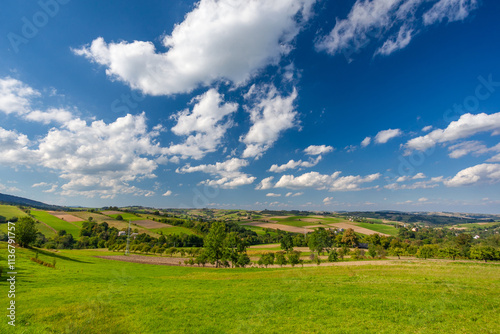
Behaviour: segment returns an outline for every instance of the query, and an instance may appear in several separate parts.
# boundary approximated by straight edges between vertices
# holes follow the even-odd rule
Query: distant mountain
[[[46,210],[68,210],[64,207],[58,206],[44,203],[25,198],[11,195],[3,194],[0,193],[0,203],[12,205],[21,205]]]

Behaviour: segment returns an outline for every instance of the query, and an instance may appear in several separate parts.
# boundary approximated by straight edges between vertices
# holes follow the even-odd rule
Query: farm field
[[[56,259],[56,269],[45,267],[29,260],[35,251],[17,248],[18,278],[16,288],[16,328],[25,333],[291,333],[497,333],[497,312],[500,307],[500,265],[493,263],[471,263],[403,260],[394,265],[376,265],[321,267],[221,269],[150,265],[100,259],[93,256],[109,256],[117,253],[100,250],[68,250],[56,252],[41,251],[38,258],[49,263]],[[0,325],[0,333],[10,332],[4,320]],[[6,254],[6,242],[1,242],[0,254]],[[0,287],[4,291],[7,287],[7,282],[1,279]]]
[[[71,223],[58,218],[52,215],[45,211],[31,210],[31,215],[40,221],[46,224],[56,230],[56,231],[65,230],[67,233],[72,234],[75,239],[79,238],[80,234],[80,229],[75,223]]]
[[[11,218],[16,217],[20,218],[21,217],[27,216],[27,214],[18,208],[19,207],[8,205],[0,205],[0,222],[5,221],[6,221]]]
[[[352,224],[356,226],[357,226],[371,230],[381,233],[389,235],[396,236],[398,235],[398,229],[392,226],[383,224],[379,224],[373,223],[374,224],[368,223],[353,222]]]
[[[154,228],[149,231],[151,231],[159,235],[161,231],[164,235],[171,234],[186,234],[190,235],[195,234],[193,231],[187,228],[178,226],[174,226],[170,227]],[[165,225],[167,224],[162,224]]]

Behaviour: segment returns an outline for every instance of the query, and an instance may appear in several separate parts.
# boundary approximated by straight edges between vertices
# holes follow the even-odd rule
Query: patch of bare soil
[[[367,235],[375,234],[377,233],[380,235],[386,236],[390,236],[391,235],[379,232],[378,232],[368,229],[351,224],[345,223],[334,223],[330,224],[327,224],[334,227],[346,229],[350,228],[354,230],[355,232]]]
[[[124,213],[120,211],[115,211],[109,210],[107,211],[102,211],[101,213],[105,215],[111,215],[120,214],[120,215]]]
[[[70,214],[60,212],[52,211],[46,211],[50,214],[56,217],[57,218],[64,220],[68,222],[77,222],[84,221],[84,219],[80,218]]]
[[[123,255],[109,256],[95,256],[98,258],[128,262],[147,264],[159,265],[180,266],[185,266],[184,261],[189,258],[171,257],[167,257],[145,256],[132,254],[127,256]],[[206,264],[205,267],[214,267],[214,265]]]
[[[134,220],[136,221],[131,221],[131,223],[135,224],[148,229],[159,228],[172,227],[172,225],[161,223],[150,220]]]
[[[291,226],[273,223],[256,222],[253,222],[249,223],[244,223],[240,225],[245,225],[256,226],[264,228],[277,229],[284,231],[286,231],[296,233],[304,233],[304,229],[307,232],[312,232],[313,230],[307,228]]]

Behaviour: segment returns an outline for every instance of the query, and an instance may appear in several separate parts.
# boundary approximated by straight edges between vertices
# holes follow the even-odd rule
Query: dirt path
[[[412,258],[403,258],[399,259],[393,258],[382,260],[354,261],[344,261],[329,263],[331,262],[322,262],[319,266],[321,267],[336,266],[359,266],[374,265],[378,266],[387,265],[413,264],[417,263],[421,264],[444,263],[458,262],[475,263],[485,263],[481,261],[467,260],[457,260],[455,261],[447,259],[427,259],[427,260]],[[170,257],[161,257],[151,256],[131,255],[127,256],[123,255],[117,255],[115,256],[96,256],[94,257],[110,260],[114,260],[127,262],[158,265],[179,266],[186,266],[183,261],[188,258]],[[318,264],[310,263],[302,265],[296,265],[296,267],[318,267]],[[280,268],[283,266],[277,265],[271,265],[266,268]],[[208,263],[204,266],[214,268],[215,266]],[[260,267],[254,263],[249,267]],[[291,265],[285,265],[284,268],[291,267]],[[198,267],[196,264],[192,267]]]
[[[185,266],[184,261],[189,258],[171,257],[164,257],[148,256],[136,255],[132,254],[127,256],[123,255],[109,256],[95,256],[98,258],[128,262],[147,264],[161,265],[178,266]],[[214,267],[210,264],[206,264],[206,267]]]

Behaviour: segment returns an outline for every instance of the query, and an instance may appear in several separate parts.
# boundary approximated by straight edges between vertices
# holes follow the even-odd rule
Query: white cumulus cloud
[[[336,172],[330,175],[326,175],[315,172],[309,172],[296,177],[292,175],[283,175],[274,187],[279,188],[299,189],[304,188],[314,188],[320,190],[326,189],[332,191],[339,191],[360,190],[361,184],[372,182],[380,178],[381,174],[378,173],[365,176],[366,177],[358,176],[340,176],[341,172]]]
[[[455,176],[448,180],[444,180],[444,184],[449,187],[455,187],[472,185],[481,184],[491,184],[496,183],[500,181],[500,164],[486,164],[481,164],[464,169],[458,172]]]
[[[233,158],[223,162],[218,162],[214,164],[204,164],[196,166],[191,166],[188,164],[176,170],[177,173],[186,173],[201,172],[210,174],[219,177],[215,179],[207,179],[201,183],[204,184],[215,187],[219,187],[227,189],[237,188],[236,187],[253,183],[256,178],[240,171],[240,169],[248,165],[248,161],[243,159]]]
[[[288,163],[281,165],[274,164],[270,167],[269,171],[271,172],[280,173],[290,169],[301,168],[310,168],[315,166],[320,162],[322,158],[320,154],[316,159],[307,161],[298,160],[300,161],[290,160]]]
[[[250,118],[252,125],[247,134],[241,137],[240,140],[247,145],[243,153],[243,158],[250,158],[248,157],[258,158],[274,144],[278,139],[282,132],[296,126],[296,118],[297,112],[295,111],[294,102],[298,95],[296,89],[288,96],[281,96],[274,85],[257,88],[254,84],[250,89],[249,94],[246,94],[246,99],[253,98],[255,102],[253,106],[244,108],[250,113]]]
[[[405,145],[408,151],[417,150],[424,151],[435,146],[436,144],[453,142],[457,140],[467,138],[482,132],[490,132],[494,135],[500,135],[500,112],[488,115],[484,113],[476,114],[472,114],[468,113],[463,115],[456,121],[451,122],[446,129],[436,129],[424,136],[419,136],[408,141]]]
[[[210,89],[205,93],[192,99],[191,103],[194,104],[192,110],[186,109],[177,113],[171,117],[177,121],[176,125],[171,129],[174,134],[186,137],[183,143],[179,144],[171,145],[165,152],[172,155],[178,155],[184,158],[190,157],[196,159],[200,159],[210,152],[214,152],[219,146],[226,132],[233,124],[228,117],[237,110],[238,106],[236,103],[223,103],[223,96],[214,89]]]
[[[384,130],[377,133],[375,137],[375,142],[379,144],[383,144],[388,142],[391,139],[402,135],[402,131],[399,129],[387,129],[389,130]]]
[[[75,54],[84,56],[93,61],[106,67],[107,75],[127,83],[131,87],[152,95],[166,95],[189,92],[201,85],[206,86],[215,81],[229,80],[238,85],[243,84],[265,66],[278,63],[283,55],[288,54],[293,48],[293,41],[303,23],[307,21],[311,14],[311,8],[316,0],[276,0],[272,1],[260,0],[200,0],[192,11],[186,15],[183,21],[175,26],[171,34],[162,38],[162,46],[168,50],[162,53],[156,50],[152,42],[144,41],[106,43],[102,37],[97,38],[89,45],[73,50]]]
[[[335,149],[331,146],[321,145],[310,145],[310,146],[305,149],[304,148],[304,153],[308,155],[319,155],[329,153],[333,151]]]

